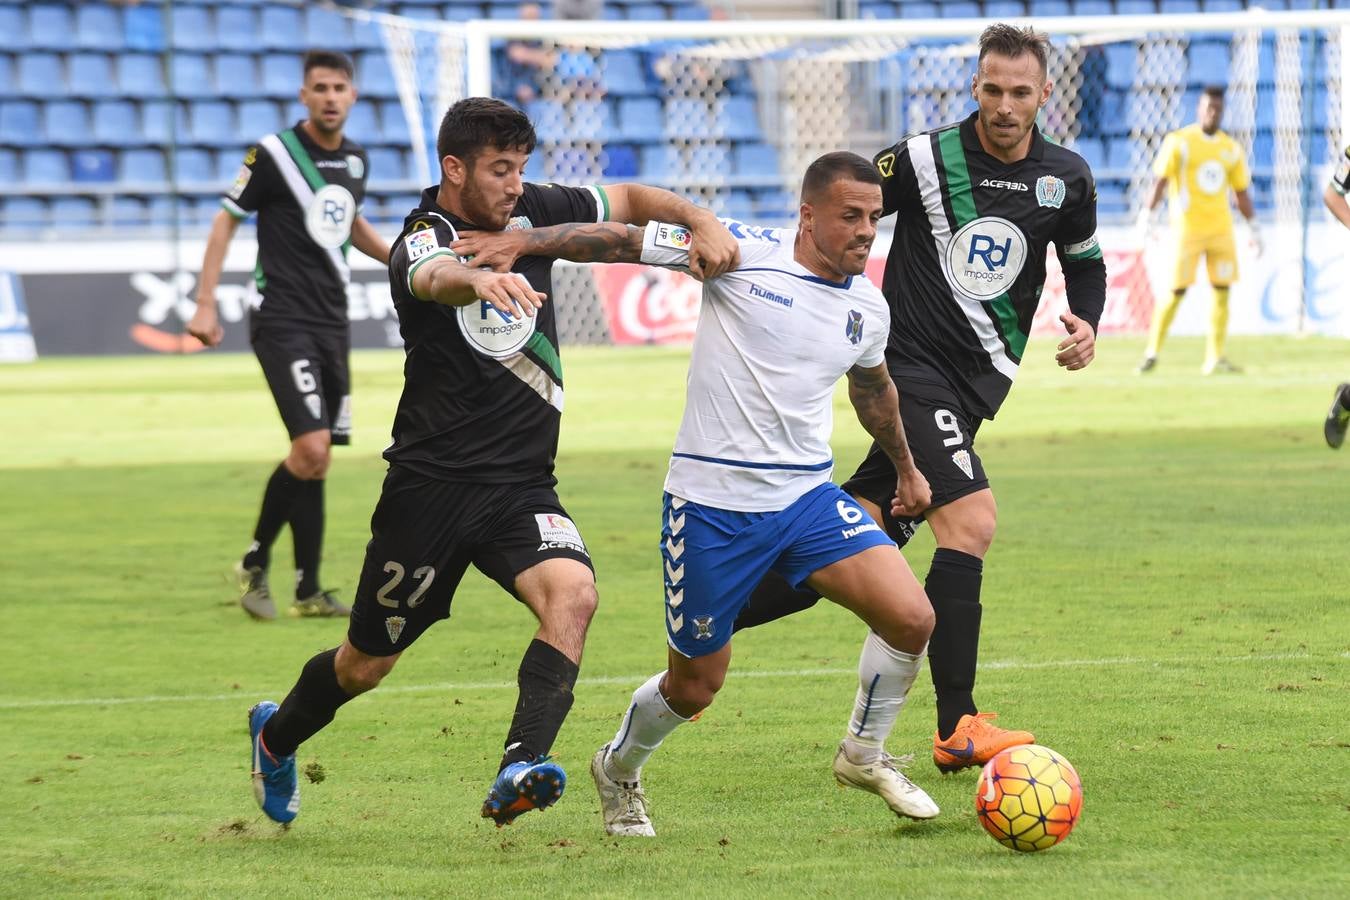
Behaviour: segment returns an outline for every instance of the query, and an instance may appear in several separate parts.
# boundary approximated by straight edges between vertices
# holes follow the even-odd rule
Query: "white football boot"
[[[647,813],[645,796],[638,781],[622,782],[614,780],[605,772],[604,763],[610,744],[606,744],[597,751],[591,762],[591,771],[601,802],[601,809],[606,831],[609,835],[635,837],[654,837],[655,833]]]
[[[891,756],[883,751],[875,761],[861,765],[852,762],[848,757],[842,743],[833,761],[833,771],[836,779],[841,786],[853,787],[873,793],[881,797],[893,812],[899,816],[922,820],[931,819],[939,815],[939,806],[923,791],[898,770],[897,763],[903,765],[906,761]]]

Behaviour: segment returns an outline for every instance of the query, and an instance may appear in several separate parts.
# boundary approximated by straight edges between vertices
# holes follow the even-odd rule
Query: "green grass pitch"
[[[533,628],[529,613],[475,573],[466,580],[449,619],[416,644],[381,689],[348,705],[331,727],[301,748],[303,812],[288,832],[266,822],[250,796],[244,711],[259,698],[281,699],[308,656],[341,640],[340,621],[248,621],[224,575],[247,543],[264,479],[284,450],[284,433],[250,356],[54,360],[0,369],[0,598],[6,647],[0,667],[0,894],[368,896],[1043,896],[1350,896],[1350,591],[1350,451],[1328,451],[1319,431],[1335,383],[1350,376],[1350,344],[1326,339],[1234,339],[1231,356],[1249,367],[1244,377],[1201,378],[1199,341],[1175,339],[1154,376],[1133,376],[1139,341],[1106,340],[1087,372],[1058,372],[1049,340],[1037,340],[1002,417],[979,436],[1002,516],[986,572],[980,701],[1071,759],[1085,782],[1084,817],[1069,840],[1045,854],[1014,855],[983,834],[973,811],[976,771],[941,777],[928,760],[933,704],[925,672],[891,740],[892,752],[916,754],[910,773],[944,809],[933,823],[897,821],[874,796],[835,788],[828,766],[851,705],[862,626],[837,609],[824,607],[739,637],[728,686],[701,721],[673,735],[645,773],[658,839],[619,841],[604,836],[586,763],[611,735],[634,687],[664,664],[658,536],[660,485],[683,400],[684,350],[566,350],[568,396],[559,466],[562,497],[593,549],[601,597],[571,715],[555,750],[572,778],[561,804],[500,831],[478,816],[514,701],[515,666]],[[325,582],[351,598],[383,469],[380,458],[401,384],[400,353],[355,353],[355,446],[338,450],[329,481]],[[852,471],[865,442],[840,394],[834,443],[840,478]],[[272,579],[282,595],[290,577],[289,538],[283,531]],[[922,578],[933,546],[925,530],[905,554]]]

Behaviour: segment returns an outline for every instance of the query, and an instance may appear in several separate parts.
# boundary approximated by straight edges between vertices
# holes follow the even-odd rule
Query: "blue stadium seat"
[[[598,140],[607,139],[610,133],[611,112],[609,104],[603,100],[588,100],[580,99],[573,102],[566,110],[567,128],[566,136],[575,139],[584,139]]]
[[[411,146],[411,137],[407,123],[400,104],[396,101],[385,101],[380,103],[380,118],[382,125],[381,136],[384,143],[404,147]]]
[[[53,149],[44,148],[25,151],[23,163],[24,179],[27,186],[41,185],[64,184],[70,180],[70,170],[69,161],[64,151]]]
[[[687,165],[682,158],[678,148],[668,143],[659,143],[640,148],[640,176],[643,181],[650,181],[659,184],[666,183],[669,179],[682,176],[687,172]]]
[[[262,9],[260,23],[260,30],[263,46],[269,49],[296,49],[301,42],[303,24],[299,10],[293,7],[283,7],[268,5]]]
[[[369,176],[370,181],[379,182],[396,182],[410,180],[411,176],[408,170],[406,154],[397,148],[378,147],[368,150]]]
[[[1031,17],[1038,18],[1070,16],[1073,12],[1071,4],[1066,0],[1029,0],[1028,13]]]
[[[19,183],[20,177],[17,151],[0,148],[0,183],[9,184]]]
[[[124,45],[123,21],[119,10],[106,5],[86,3],[80,5],[76,11],[74,44],[81,49],[90,50],[112,51],[122,49]]]
[[[1245,8],[1246,4],[1243,0],[1202,0],[1201,7],[1203,12],[1234,12],[1241,11]]]
[[[1156,13],[1157,9],[1156,3],[1152,0],[1116,0],[1116,13],[1124,15],[1144,15]]]
[[[26,25],[24,20],[23,11],[19,6],[0,6],[0,49],[27,49]]]
[[[337,13],[312,5],[305,11],[304,42],[307,47],[344,50],[351,44],[351,32],[347,18]]]
[[[214,159],[210,151],[194,148],[178,149],[175,155],[173,170],[177,184],[198,185],[214,183],[215,170]]]
[[[1116,181],[1098,182],[1098,208],[1099,216],[1106,218],[1123,216],[1129,210],[1129,206],[1125,184]]]
[[[1166,14],[1189,14],[1199,12],[1199,0],[1159,0],[1159,12]]]
[[[143,142],[138,112],[134,104],[126,100],[113,100],[96,103],[93,109],[91,134],[94,143],[105,146],[122,147]]]
[[[187,114],[185,105],[176,101],[158,100],[144,102],[141,107],[142,135],[148,144],[166,145],[182,140],[187,131]]]
[[[112,197],[107,213],[107,224],[114,227],[140,227],[147,224],[147,208],[145,202],[137,197],[119,194]]]
[[[625,50],[616,50],[608,53],[602,58],[602,79],[608,94],[615,97],[646,96],[651,92],[646,82],[645,69],[636,52]]]
[[[1106,61],[1106,82],[1110,87],[1123,90],[1128,89],[1135,84],[1138,52],[1134,44],[1110,44],[1105,47]]]
[[[9,54],[0,53],[0,98],[20,95],[16,79],[14,57]]]
[[[72,181],[82,183],[108,183],[115,180],[115,157],[112,151],[104,149],[81,149],[72,152],[70,161]]]
[[[159,57],[147,54],[121,54],[116,57],[117,83],[120,93],[134,99],[160,98],[167,94],[163,67]]]
[[[940,11],[943,18],[979,18],[981,14],[980,5],[972,0],[949,0],[940,4]]]
[[[155,195],[148,198],[146,214],[148,223],[152,225],[163,226],[167,225],[179,218],[179,214],[174,197],[165,195]]]
[[[672,6],[670,18],[682,21],[704,21],[710,19],[710,12],[709,8],[698,3],[682,3]]]
[[[60,228],[97,226],[99,217],[97,203],[92,197],[80,196],[55,196],[50,199],[50,215],[54,226]]]
[[[633,98],[621,98],[618,102],[619,132],[626,140],[638,142],[660,141],[663,137],[663,126],[661,102],[651,97]]]
[[[300,62],[294,55],[266,55],[262,59],[262,89],[266,96],[291,98],[295,96],[302,82],[302,71]]]
[[[205,52],[217,49],[216,30],[213,16],[207,7],[176,3],[172,5],[173,13],[167,24],[171,28],[170,42],[173,49]]]
[[[1072,148],[1087,164],[1095,172],[1104,168],[1106,157],[1105,148],[1102,139],[1093,137],[1079,137]]]
[[[648,3],[641,3],[628,6],[626,12],[626,18],[630,20],[643,21],[664,21],[669,18],[665,7],[658,4]]]
[[[755,207],[754,224],[773,225],[790,223],[798,217],[798,199],[792,194],[780,189],[754,191]]]
[[[1226,84],[1229,79],[1230,57],[1229,47],[1224,44],[1205,42],[1192,43],[1188,53],[1187,83],[1193,86],[1202,86],[1210,84]]]
[[[538,99],[527,104],[524,110],[534,127],[540,141],[553,142],[565,140],[569,135],[571,123],[560,101],[546,99]]]
[[[714,136],[714,115],[707,102],[701,99],[678,97],[666,101],[664,112],[664,134],[668,138],[710,137]]]
[[[381,133],[377,115],[377,109],[374,103],[363,100],[359,100],[351,109],[343,132],[359,143],[365,145],[378,141]]]
[[[386,55],[382,52],[367,52],[362,55],[357,65],[359,76],[358,89],[361,94],[374,99],[391,99],[398,96],[397,88],[393,73]]]
[[[1073,6],[1075,15],[1108,16],[1114,13],[1110,0],[1074,0]]]
[[[75,96],[91,98],[105,98],[114,96],[118,93],[113,73],[113,57],[104,53],[77,53],[68,56],[68,79],[70,93]]]
[[[208,58],[202,54],[176,53],[171,56],[171,75],[174,95],[187,98],[210,98],[218,95],[208,64]]]
[[[165,29],[160,4],[145,4],[127,7],[123,12],[123,22],[126,45],[129,50],[157,52],[166,49]]]
[[[277,104],[269,100],[249,100],[241,103],[237,109],[238,123],[237,136],[249,141],[255,141],[266,135],[280,131],[284,126]]]
[[[733,152],[733,173],[741,177],[781,177],[779,157],[775,148],[768,144],[747,142],[736,145]]]
[[[690,172],[714,182],[724,181],[731,173],[730,154],[726,147],[716,144],[699,144],[689,150]]]
[[[723,102],[717,114],[717,129],[723,137],[733,140],[762,140],[762,133],[760,128],[756,102],[753,97],[732,95]]]
[[[261,43],[258,28],[257,14],[253,8],[244,6],[221,6],[216,9],[216,39],[220,48],[233,51],[246,51],[257,50]]]
[[[213,180],[224,186],[232,185],[235,178],[242,166],[247,151],[246,147],[220,148],[215,154],[215,171]]]
[[[900,19],[929,19],[941,17],[938,3],[928,2],[904,3],[898,7]]]
[[[191,104],[189,110],[189,140],[195,143],[212,146],[230,142],[238,133],[235,126],[233,105],[225,101],[199,101]]]
[[[43,132],[48,144],[58,147],[84,146],[88,144],[92,137],[88,110],[83,103],[76,101],[53,101],[45,104],[43,111]]]
[[[1146,160],[1141,150],[1133,140],[1121,138],[1110,142],[1106,144],[1107,159],[1105,168],[1109,176],[1120,177],[1128,177],[1138,160]]]
[[[1026,16],[1026,5],[1024,0],[986,0],[984,7],[985,16],[992,19],[1001,19],[1021,17]]]
[[[12,196],[4,200],[3,226],[12,229],[38,229],[47,227],[50,223],[48,204],[40,197]]]
[[[867,0],[858,4],[858,19],[886,20],[896,18],[898,14],[897,5],[889,0]]]
[[[67,89],[64,68],[60,57],[50,53],[28,53],[20,56],[18,60],[17,78],[18,86],[23,95],[36,98],[61,97],[66,95]]]
[[[636,147],[631,144],[607,144],[602,152],[603,175],[607,178],[616,179],[628,179],[636,177],[639,172],[639,160]]]
[[[59,50],[72,49],[75,45],[75,25],[70,6],[39,3],[28,6],[28,46],[34,49]]]
[[[257,75],[254,57],[248,54],[232,53],[218,53],[209,58],[212,82],[232,99],[243,99],[264,97],[266,93],[260,80]]]
[[[9,100],[0,102],[0,144],[12,146],[30,146],[43,143],[38,103],[26,100]]]
[[[372,22],[352,21],[350,25],[352,37],[349,49],[356,50],[376,50],[383,49],[384,44],[380,26],[376,23]],[[467,18],[482,18],[475,9],[475,14]],[[454,18],[452,15],[447,18]]]
[[[754,224],[755,212],[753,196],[749,190],[740,188],[734,188],[729,191],[720,205],[720,215],[724,217],[749,224]]]

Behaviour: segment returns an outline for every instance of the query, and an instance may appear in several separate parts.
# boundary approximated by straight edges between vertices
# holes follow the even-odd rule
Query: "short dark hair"
[[[1219,85],[1207,85],[1202,90],[1202,95],[1220,101],[1225,101],[1226,87]]]
[[[979,40],[979,53],[977,64],[981,63],[987,54],[992,53],[1014,59],[1025,53],[1032,53],[1038,61],[1043,76],[1048,75],[1049,39],[1047,35],[1030,27],[1019,27],[1004,23],[997,23],[987,27],[982,33]]]
[[[809,165],[803,177],[800,196],[802,202],[811,202],[818,197],[836,180],[847,179],[880,186],[883,182],[880,173],[870,161],[854,153],[846,151],[834,151],[820,156]]]
[[[350,57],[341,52],[326,50],[310,50],[303,56],[303,68],[302,73],[305,77],[314,68],[327,68],[344,72],[349,80],[354,80],[354,66]]]
[[[500,150],[518,150],[531,154],[537,144],[535,131],[526,114],[506,103],[490,97],[470,97],[456,102],[449,107],[440,124],[437,140],[437,157],[455,156],[468,164],[484,150],[490,147]]]

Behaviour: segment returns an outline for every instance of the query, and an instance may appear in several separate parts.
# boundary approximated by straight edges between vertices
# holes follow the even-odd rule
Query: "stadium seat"
[[[76,101],[52,101],[43,106],[43,133],[48,144],[58,147],[84,146],[88,144],[92,137],[88,110],[83,103]]]
[[[276,50],[285,49],[295,49],[301,41],[303,27],[300,12],[297,8],[268,5],[262,9],[260,23],[260,33],[263,47]]]
[[[232,51],[256,51],[261,43],[258,28],[257,14],[253,8],[245,6],[221,6],[216,9],[216,37],[219,48]]]
[[[235,126],[234,108],[228,101],[194,101],[189,108],[189,140],[195,143],[213,146],[229,142],[234,139],[238,133]]]
[[[707,101],[697,98],[675,97],[666,102],[664,112],[664,135],[669,138],[701,138],[714,136],[714,112]]]
[[[155,185],[161,185],[167,182],[167,178],[163,152],[156,149],[134,149],[122,153],[120,159],[119,180],[128,183]]]
[[[378,120],[376,103],[361,99],[351,109],[344,129],[345,133],[358,143],[365,145],[377,142],[380,138],[381,132]]]
[[[251,100],[240,103],[237,109],[238,125],[236,136],[249,141],[255,141],[268,134],[276,133],[284,127],[277,104],[269,100]]]
[[[242,165],[247,152],[247,147],[237,146],[219,148],[215,154],[215,176],[214,180],[223,186],[231,186]]]
[[[67,90],[64,68],[60,56],[49,53],[30,53],[20,55],[18,59],[17,80],[19,89],[24,96],[38,98],[54,98],[66,96]]]
[[[1105,167],[1110,177],[1127,177],[1138,160],[1144,162],[1151,161],[1140,145],[1129,139],[1119,139],[1107,143],[1106,147],[1107,159]]]
[[[0,52],[0,99],[20,95],[16,79],[14,56]]]
[[[1188,53],[1188,66],[1186,80],[1188,84],[1198,87],[1211,84],[1226,84],[1229,79],[1230,57],[1229,47],[1224,44],[1207,42],[1201,43],[1192,43]]]
[[[1072,5],[1066,0],[1030,0],[1028,7],[1028,14],[1035,18],[1059,17],[1070,16],[1073,12]]]
[[[20,179],[18,156],[17,150],[0,149],[0,183],[7,184],[17,184]]]
[[[385,101],[380,104],[380,120],[382,124],[382,135],[383,143],[406,147],[411,146],[411,135],[401,105],[396,101]]]
[[[84,3],[77,8],[75,15],[75,44],[79,49],[90,50],[113,51],[123,49],[124,45],[123,21],[119,10],[107,5]]]
[[[178,218],[179,214],[174,197],[166,195],[154,195],[149,198],[146,212],[147,220],[151,225],[164,226],[171,224]]]
[[[3,216],[4,228],[18,230],[39,229],[47,227],[50,223],[48,204],[42,198],[25,196],[12,196],[4,199]]]
[[[547,99],[538,99],[527,104],[524,111],[533,125],[539,140],[547,142],[556,142],[565,140],[570,136],[571,122],[561,102]]]
[[[195,186],[215,183],[215,171],[214,158],[209,151],[192,148],[178,150],[175,155],[173,169],[175,179],[178,184]]]
[[[899,18],[908,19],[929,19],[941,17],[938,3],[928,2],[915,2],[913,3],[904,3],[898,7]]]
[[[669,18],[665,7],[658,4],[648,3],[640,3],[628,6],[626,10],[626,19],[637,21],[664,21]]]
[[[755,205],[754,224],[774,226],[790,224],[798,217],[798,205],[796,197],[780,188],[771,190],[754,192]]]
[[[626,141],[647,142],[662,140],[663,134],[661,102],[651,97],[620,98],[618,106],[619,132]]]
[[[689,152],[689,169],[692,174],[715,183],[724,183],[731,174],[730,154],[725,146],[714,144],[700,144],[692,147]]]
[[[200,51],[204,52],[217,49],[216,30],[213,16],[207,7],[175,3],[172,7],[172,16],[168,18],[167,27],[171,30],[169,35],[171,46],[176,50]]]
[[[126,45],[129,50],[135,50],[156,52],[164,50],[166,46],[162,9],[160,4],[133,5],[124,10],[123,21]]]
[[[1113,88],[1124,90],[1133,86],[1136,80],[1138,51],[1134,43],[1118,43],[1105,46],[1106,62],[1106,83]]]
[[[985,16],[992,19],[1001,19],[1021,17],[1026,16],[1026,4],[1021,0],[986,0],[984,7]]]
[[[26,100],[10,100],[0,102],[0,144],[19,147],[30,146],[42,143],[42,133],[38,103]]]
[[[720,215],[724,217],[749,224],[754,224],[755,215],[755,207],[752,193],[748,189],[733,188],[726,195],[720,205]]]
[[[262,57],[262,75],[261,80],[262,90],[266,96],[293,98],[301,85],[303,75],[300,61],[292,54],[270,54]]]
[[[403,182],[412,179],[408,170],[405,153],[397,148],[376,147],[367,151],[369,167],[369,182],[387,183],[392,182]]]
[[[678,148],[668,143],[659,143],[643,147],[640,152],[640,176],[642,180],[660,184],[669,183],[670,179],[686,176],[688,169],[687,164],[683,159]]]
[[[351,31],[346,16],[312,5],[305,11],[304,44],[310,48],[343,49],[348,48],[351,43]]]
[[[187,131],[187,114],[185,104],[175,101],[157,100],[143,102],[141,112],[142,134],[146,142],[158,145],[166,145],[181,140]]]
[[[23,164],[25,186],[65,184],[70,181],[71,175],[69,161],[64,151],[46,148],[29,150],[24,153]]]
[[[1190,14],[1200,12],[1199,0],[1159,0],[1159,12],[1166,14]]]
[[[751,96],[731,96],[721,103],[717,113],[717,130],[720,135],[732,140],[762,140],[756,101]]]
[[[1106,154],[1102,139],[1089,137],[1087,138],[1079,138],[1071,149],[1075,151],[1087,164],[1092,171],[1097,172],[1105,167]]]
[[[379,23],[358,21],[354,20],[350,24],[352,38],[350,45],[350,49],[358,51],[363,50],[383,50],[384,43]],[[476,12],[467,18],[482,18]],[[357,76],[361,75],[358,69]],[[447,18],[454,18],[452,15]]]
[[[1115,7],[1117,14],[1126,15],[1149,15],[1158,12],[1155,0],[1116,0]]]
[[[691,2],[677,4],[671,8],[670,19],[682,21],[704,21],[710,19],[711,15],[709,8],[700,4]]]
[[[762,143],[740,143],[733,150],[733,172],[737,177],[754,179],[781,178],[781,172],[778,152],[770,145]]]
[[[1241,0],[1201,0],[1201,6],[1202,12],[1236,12],[1241,11],[1246,7],[1246,3]]]
[[[68,82],[71,95],[89,98],[106,98],[114,96],[118,93],[113,73],[113,57],[104,53],[78,53],[68,56]]]
[[[147,224],[147,208],[145,202],[137,197],[119,194],[112,197],[107,212],[106,223],[113,227],[140,227]]]
[[[52,50],[67,50],[75,47],[75,24],[70,7],[65,5],[39,3],[28,5],[28,46],[33,49]]]
[[[171,56],[171,76],[174,93],[179,97],[208,99],[218,95],[208,66],[207,56],[191,53],[176,53]]]
[[[607,94],[617,97],[645,96],[650,94],[650,88],[646,82],[645,69],[635,51],[617,50],[607,53],[602,59],[602,78]]]
[[[160,98],[166,95],[166,90],[163,67],[159,57],[146,54],[121,54],[116,57],[117,83],[120,93],[134,99]]]
[[[244,99],[265,97],[266,93],[257,73],[254,57],[248,54],[234,53],[218,53],[209,58],[212,82],[232,99]]]
[[[898,17],[897,5],[889,0],[871,1],[858,3],[858,19],[888,20]]]
[[[611,113],[609,103],[600,99],[577,99],[566,108],[567,130],[566,137],[576,140],[604,140],[610,136]]]
[[[0,49],[27,49],[26,28],[22,9],[16,5],[0,5]]]
[[[141,132],[140,122],[137,108],[132,102],[125,100],[113,100],[96,103],[93,109],[91,134],[94,143],[105,146],[120,147],[141,143],[144,139]]]
[[[607,144],[602,152],[603,177],[614,179],[628,179],[636,177],[639,172],[639,160],[636,147],[628,144]]]
[[[109,183],[115,181],[115,157],[112,151],[104,149],[82,149],[72,152],[70,159],[71,180],[78,183]]]
[[[979,4],[970,0],[949,0],[940,4],[940,10],[942,18],[980,18],[982,13]]]
[[[1108,16],[1114,13],[1111,0],[1073,0],[1073,10],[1075,15],[1088,16]]]
[[[361,94],[371,99],[391,99],[399,96],[393,73],[386,55],[382,52],[367,52],[362,55],[357,65],[359,76],[358,89]]]

